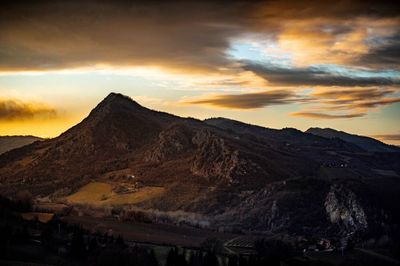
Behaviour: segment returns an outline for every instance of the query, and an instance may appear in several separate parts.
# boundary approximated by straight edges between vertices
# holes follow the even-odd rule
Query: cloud
[[[297,96],[293,91],[287,90],[276,90],[272,91],[267,91],[255,93],[234,94],[228,95],[220,95],[205,97],[201,99],[189,100],[184,103],[191,104],[197,104],[208,105],[225,108],[244,109],[250,109],[261,108],[266,106],[277,105],[281,105],[298,102],[305,102],[309,100],[305,97]]]
[[[361,76],[351,75],[351,70],[349,70],[344,73],[339,71],[332,66],[318,66],[302,68],[285,68],[258,63],[250,61],[243,61],[243,68],[247,70],[251,71],[264,78],[272,85],[287,86],[357,86],[396,85],[400,84],[400,78],[377,76],[379,77],[373,76],[373,72],[369,73],[371,76]],[[330,71],[329,68],[333,68]]]
[[[335,99],[339,101],[343,100],[345,101],[349,101],[353,102],[354,100],[367,99],[377,99],[396,92],[396,90],[391,88],[383,88],[375,87],[373,88],[366,88],[346,89],[342,89],[330,90],[320,91],[313,93],[313,97],[314,96],[321,98],[328,98]]]
[[[30,103],[12,99],[0,99],[0,121],[26,120],[29,119],[45,119],[56,118],[57,114],[56,110],[42,103]]]
[[[400,97],[387,97],[392,94],[396,93],[399,89],[389,88],[371,87],[373,88],[340,89],[330,90],[321,91],[312,93],[312,97],[317,98],[320,104],[321,104],[320,109],[331,110],[348,110],[357,109],[367,111],[367,109],[375,108],[379,106],[400,102]]]
[[[375,67],[382,67],[389,68],[398,69],[400,65],[400,32],[390,37],[382,40],[381,40],[375,47],[371,48],[368,52],[359,57],[356,63],[363,65]]]
[[[382,134],[380,135],[372,135],[373,138],[376,138],[383,141],[400,141],[400,134]]]
[[[344,88],[325,89],[314,92],[309,96],[316,105],[308,107],[308,110],[306,110],[291,114],[292,116],[296,116],[308,118],[323,118],[327,119],[360,117],[368,114],[370,110],[378,107],[400,102],[400,97],[389,97],[398,91],[398,89],[392,88],[385,88],[375,87],[371,88],[357,87],[359,88],[342,89]]]
[[[297,112],[289,114],[293,116],[315,119],[337,119],[352,118],[361,117],[365,115],[364,113],[343,114],[329,114],[325,113],[309,112]]]
[[[228,6],[221,2],[180,1],[172,2],[144,1],[140,2],[72,1],[67,3],[59,1],[36,1],[23,4],[11,3],[0,11],[0,29],[1,33],[0,44],[0,70],[43,70],[114,65],[122,67],[137,66],[157,66],[175,69],[215,71],[221,67],[228,67],[233,63],[226,58],[224,52],[229,46],[229,37],[240,34],[241,28],[254,5],[234,2]]]
[[[385,98],[385,99],[370,101],[366,101],[353,104],[352,107],[357,108],[374,108],[383,105],[387,105],[400,102],[400,98]]]
[[[252,33],[272,36],[286,49],[292,52],[294,58],[300,57],[302,61],[312,65],[329,56],[329,61],[342,62],[344,57],[368,53],[364,40],[372,35],[379,38],[382,34],[379,27],[399,28],[399,7],[389,1],[353,1],[343,0],[327,8],[326,4],[318,1],[239,1],[84,1],[5,1],[0,12],[0,71],[47,70],[107,66],[129,67],[134,66],[159,66],[170,70],[189,71],[221,72],[237,70],[237,62],[227,57],[226,51],[230,48],[232,40]],[[377,46],[377,51],[383,47]]]
[[[242,109],[255,109],[273,105],[298,104],[307,104],[307,110],[301,111],[289,115],[308,118],[329,119],[352,118],[360,117],[366,115],[371,109],[390,104],[400,102],[400,98],[396,97],[387,97],[397,92],[395,88],[384,88],[376,87],[370,88],[358,87],[347,89],[328,89],[318,90],[315,92],[304,92],[300,94],[291,89],[265,91],[253,93],[230,94],[206,95],[201,97],[183,101],[186,104],[197,104],[223,108]]]

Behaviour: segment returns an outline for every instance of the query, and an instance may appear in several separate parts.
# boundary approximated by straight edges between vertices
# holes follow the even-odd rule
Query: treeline
[[[115,237],[111,234],[98,232],[92,233],[76,225],[71,226],[56,220],[48,224],[42,234],[44,245],[56,252],[61,250],[66,253],[65,255],[84,264],[105,266],[110,265],[117,265],[158,266],[160,265],[155,255],[154,250],[135,246],[131,247],[126,244],[122,236]]]

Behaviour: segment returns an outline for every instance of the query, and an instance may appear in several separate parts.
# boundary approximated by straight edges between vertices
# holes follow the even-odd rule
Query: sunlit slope
[[[112,205],[133,204],[146,201],[160,196],[164,193],[164,188],[160,187],[144,187],[139,189],[135,192],[126,193],[122,194],[115,193],[111,184],[99,182],[93,182],[86,185],[81,188],[75,193],[67,197],[67,201],[70,203],[77,203],[95,205]]]

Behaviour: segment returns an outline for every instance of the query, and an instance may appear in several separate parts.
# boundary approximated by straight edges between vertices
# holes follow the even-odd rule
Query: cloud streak
[[[328,69],[320,67],[294,68],[281,68],[274,66],[247,61],[244,61],[243,69],[251,71],[264,78],[273,85],[286,86],[362,86],[371,86],[382,85],[380,86],[396,85],[400,85],[400,78],[364,76],[353,76],[350,71],[343,73],[339,73],[334,70],[329,71]]]
[[[47,119],[56,118],[57,114],[56,110],[42,103],[30,103],[12,99],[0,99],[0,121],[14,121],[18,120],[41,119]]]
[[[341,119],[352,118],[361,117],[365,115],[364,113],[343,114],[331,114],[315,112],[295,112],[290,114],[292,116],[300,117],[304,118],[319,119]]]
[[[381,134],[379,135],[372,135],[371,137],[378,139],[382,141],[395,142],[399,142],[400,140],[400,134]]]
[[[209,105],[223,108],[244,109],[251,109],[260,108],[273,105],[281,105],[298,102],[307,102],[309,99],[305,97],[297,96],[293,91],[287,90],[274,90],[272,91],[267,91],[255,93],[233,94],[212,96],[194,100],[186,101],[187,104],[194,104]]]

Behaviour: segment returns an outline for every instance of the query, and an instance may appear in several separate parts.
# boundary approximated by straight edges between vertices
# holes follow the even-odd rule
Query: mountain
[[[380,141],[373,138],[362,136],[347,133],[342,131],[338,131],[333,129],[327,128],[314,128],[310,128],[305,132],[315,135],[320,136],[331,139],[336,138],[353,144],[369,152],[400,152],[400,150],[397,146],[388,145]]]
[[[132,210],[140,210],[159,220],[174,216],[179,222],[200,224],[225,230],[286,231],[298,234],[345,234],[349,232],[382,232],[399,224],[400,174],[399,153],[368,153],[358,146],[337,138],[331,139],[288,128],[279,130],[260,127],[222,118],[210,119],[203,121],[175,116],[145,108],[126,96],[112,93],[94,108],[87,118],[56,138],[34,143],[11,151],[0,156],[0,193],[12,198],[18,191],[29,190],[37,197],[66,202],[70,204],[81,203],[107,207],[102,210],[105,216],[108,210],[123,217],[131,217]]]
[[[38,137],[32,136],[0,136],[0,154],[2,154],[13,149],[17,148],[33,143],[33,142],[43,140],[43,139]]]

